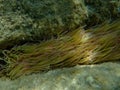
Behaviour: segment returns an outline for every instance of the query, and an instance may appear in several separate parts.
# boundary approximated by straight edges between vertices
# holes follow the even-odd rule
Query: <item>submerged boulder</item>
[[[107,20],[112,21],[117,19],[120,18],[120,1],[118,0],[0,0],[0,49],[6,49],[16,45],[21,44],[28,42],[38,42],[40,41],[58,37],[61,33],[65,33],[74,30],[79,27],[82,26],[86,25],[85,29],[86,28],[91,28],[89,27],[97,25]]]
[[[84,4],[83,0],[41,0],[0,0],[0,42],[0,49],[4,49],[23,42],[30,41],[37,41],[49,39],[52,37],[57,37],[60,33],[65,32],[69,32],[67,31],[73,30],[78,27],[81,26],[86,18],[87,14],[87,10]]]
[[[89,16],[86,21],[86,23],[87,25],[85,26],[89,27],[97,25],[107,20],[112,21],[116,20],[116,19],[120,18],[120,0],[84,0],[85,2],[85,4],[87,8],[88,12],[88,16]]]
[[[0,89],[3,90],[119,90],[120,88],[120,63],[114,63],[108,62],[110,63],[105,63],[98,65],[91,65],[77,66],[70,68],[57,69],[57,70],[50,71],[46,73],[42,73],[34,74],[27,76],[23,76],[15,80],[10,80],[0,79]]]

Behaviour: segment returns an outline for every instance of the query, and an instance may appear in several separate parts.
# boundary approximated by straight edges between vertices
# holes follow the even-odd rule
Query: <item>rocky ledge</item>
[[[120,63],[116,63],[108,62],[109,63],[105,63],[94,65],[89,65],[77,66],[70,68],[57,69],[55,70],[44,73],[30,75],[28,76],[23,76],[17,79],[12,81],[8,80],[4,80],[2,77],[0,80],[0,89],[3,90],[119,90],[120,88]]]

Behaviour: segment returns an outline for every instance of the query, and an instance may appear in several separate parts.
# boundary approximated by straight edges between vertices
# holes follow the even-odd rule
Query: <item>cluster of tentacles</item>
[[[80,64],[84,65],[85,64],[92,64],[99,63],[107,61],[113,61],[120,60],[120,21],[116,21],[116,22],[110,24],[106,23],[96,28],[91,29],[87,30],[82,30],[84,29],[79,28],[71,32],[67,33],[67,34],[56,39],[52,39],[41,43],[31,44],[25,44],[21,46],[13,47],[13,48],[9,50],[5,50],[2,52],[4,56],[3,55],[2,60],[8,64],[4,65],[1,71],[1,76],[6,76],[13,79],[19,77],[19,76],[33,73],[51,70],[52,69],[67,67],[71,67]]]

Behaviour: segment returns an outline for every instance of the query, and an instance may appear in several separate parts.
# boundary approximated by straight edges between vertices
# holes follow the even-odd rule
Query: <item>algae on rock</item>
[[[120,0],[85,0],[85,4],[88,10],[88,16],[89,16],[86,21],[87,27],[91,27],[92,26],[97,25],[107,20],[108,20],[112,21],[117,19],[120,18]]]
[[[0,0],[0,49],[6,49],[10,47],[14,46],[18,44],[30,42],[38,42],[44,40],[50,39],[53,37],[58,37],[62,32],[66,32],[65,33],[76,29],[77,28],[81,26],[86,25],[87,28],[92,26],[97,25],[107,20],[114,20],[120,18],[120,1],[118,0]]]
[[[52,37],[56,37],[62,32],[67,32],[76,28],[80,26],[84,23],[84,21],[86,18],[87,14],[87,10],[84,4],[83,0],[0,0],[0,42],[0,49],[5,49],[14,45],[18,44],[23,41],[23,42],[30,41],[37,41],[49,39]],[[14,35],[18,34],[17,35],[17,36]],[[21,35],[18,35],[19,34]]]

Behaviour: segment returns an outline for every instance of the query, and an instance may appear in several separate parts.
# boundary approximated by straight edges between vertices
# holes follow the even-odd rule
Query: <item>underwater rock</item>
[[[53,37],[57,37],[60,33],[65,32],[69,32],[67,31],[73,30],[78,27],[82,25],[83,25],[85,18],[86,20],[87,14],[87,10],[84,4],[83,0],[0,0],[0,49],[5,49],[17,44],[23,43],[29,41],[35,42],[52,38]]]
[[[87,6],[88,13],[88,17],[86,21],[87,27],[89,27],[97,25],[107,20],[112,21],[116,20],[116,19],[120,18],[120,0],[84,0],[85,2],[86,8]]]
[[[120,63],[113,63],[110,62],[101,64],[93,65],[88,65],[78,66],[80,65],[70,68],[66,68],[54,70],[50,71],[46,73],[42,73],[34,74],[27,76],[23,76],[15,80],[2,79],[1,77],[0,82],[0,90],[119,90],[120,88]]]
[[[118,0],[58,0],[9,0],[0,0],[0,49],[7,49],[12,47],[18,45],[29,42],[39,42],[45,40],[58,37],[62,34],[67,32],[72,31],[81,26],[82,27],[87,26],[84,28],[89,28],[93,26],[97,25],[107,20],[111,21],[120,18],[120,1]]]

